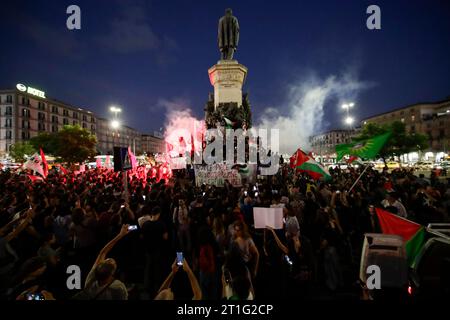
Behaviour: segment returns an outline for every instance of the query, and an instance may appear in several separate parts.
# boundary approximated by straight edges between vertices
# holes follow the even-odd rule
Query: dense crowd
[[[0,293],[2,299],[28,299],[30,294],[41,294],[47,299],[81,299],[94,300],[155,299],[159,300],[176,299],[302,299],[359,298],[360,288],[357,284],[361,249],[364,232],[380,232],[371,206],[385,207],[388,211],[425,225],[431,222],[449,222],[450,181],[433,176],[429,179],[404,169],[376,171],[369,168],[349,194],[348,192],[362,169],[331,170],[332,179],[328,181],[315,181],[284,166],[277,175],[258,179],[257,183],[236,188],[227,183],[221,188],[204,185],[196,188],[191,171],[180,171],[169,181],[141,177],[127,178],[128,182],[125,188],[123,174],[106,169],[94,169],[79,173],[63,174],[52,169],[44,182],[31,182],[26,174],[9,171],[0,172]],[[254,229],[253,207],[283,207],[284,229]],[[81,269],[81,290],[69,290],[67,268],[74,265]],[[180,267],[176,260],[176,252],[182,252],[184,258]],[[129,226],[138,226],[136,231]]]

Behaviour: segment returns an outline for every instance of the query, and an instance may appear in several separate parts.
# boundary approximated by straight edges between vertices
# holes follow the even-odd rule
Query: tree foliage
[[[10,153],[11,157],[17,162],[23,162],[27,159],[24,157],[33,155],[36,151],[36,150],[33,145],[28,142],[17,142],[11,146]]]
[[[426,135],[415,133],[407,133],[405,124],[399,121],[397,121],[383,125],[373,124],[375,123],[369,123],[363,126],[361,134],[353,139],[357,141],[365,139],[382,134],[388,131],[392,133],[390,138],[380,152],[380,156],[383,158],[387,158],[393,156],[397,156],[414,151],[421,151],[428,148],[428,139]]]
[[[96,142],[97,144],[96,136],[78,125],[65,125],[61,131],[53,133],[43,133],[31,139],[31,143],[37,149],[41,146],[45,152],[60,158],[63,162],[73,163],[82,162],[96,155]]]

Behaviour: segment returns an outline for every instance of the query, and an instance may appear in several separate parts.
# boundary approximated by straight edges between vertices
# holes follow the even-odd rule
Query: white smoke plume
[[[310,146],[309,139],[310,136],[321,131],[324,126],[324,106],[327,100],[333,97],[340,103],[346,99],[355,99],[359,91],[368,87],[371,84],[358,81],[354,76],[349,74],[342,77],[331,76],[323,80],[313,77],[306,81],[300,82],[289,89],[287,102],[285,107],[279,109],[289,111],[283,116],[276,108],[269,108],[265,110],[257,123],[256,127],[270,129],[279,129],[280,141],[279,149],[281,153],[286,153],[291,154],[300,147],[305,150],[309,150]]]

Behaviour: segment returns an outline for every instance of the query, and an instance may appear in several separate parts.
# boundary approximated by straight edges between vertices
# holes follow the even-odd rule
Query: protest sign
[[[283,229],[283,208],[263,208],[255,207],[254,209],[253,207],[254,225],[255,229],[263,229],[267,226],[271,227],[275,229]]]

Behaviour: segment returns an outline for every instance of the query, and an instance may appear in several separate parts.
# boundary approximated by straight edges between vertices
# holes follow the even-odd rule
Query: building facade
[[[309,141],[311,146],[311,151],[315,154],[321,156],[331,156],[335,153],[335,149],[336,145],[351,142],[351,138],[358,134],[358,130],[342,129],[338,129],[336,130],[332,130],[312,136],[311,136]]]
[[[33,88],[18,84],[15,89],[5,90],[0,90],[0,156],[3,156],[9,152],[11,145],[17,142],[26,141],[44,132],[50,133],[59,131],[65,125],[79,125],[95,134],[97,131],[97,121],[95,115],[91,112],[87,110],[69,105],[60,101],[46,97],[44,92]]]
[[[111,127],[110,120],[96,117],[94,113],[84,108],[79,108],[46,96],[46,92],[21,84],[17,84],[15,89],[0,90],[0,157],[5,157],[9,152],[12,145],[18,142],[27,141],[41,133],[49,133],[56,132],[62,129],[64,125],[79,125],[97,136],[97,149],[100,154],[113,154],[113,146],[126,147],[130,146],[137,156],[145,152],[160,153],[165,152],[165,143],[162,137],[154,135],[144,134],[130,127],[122,125],[115,129]]]
[[[428,137],[429,151],[434,152],[448,152],[450,145],[450,99],[441,101],[426,103],[419,103],[404,107],[388,112],[380,114],[364,119],[361,124],[365,125],[369,123],[374,123],[380,125],[388,124],[397,121],[404,123],[408,134],[422,133]]]

